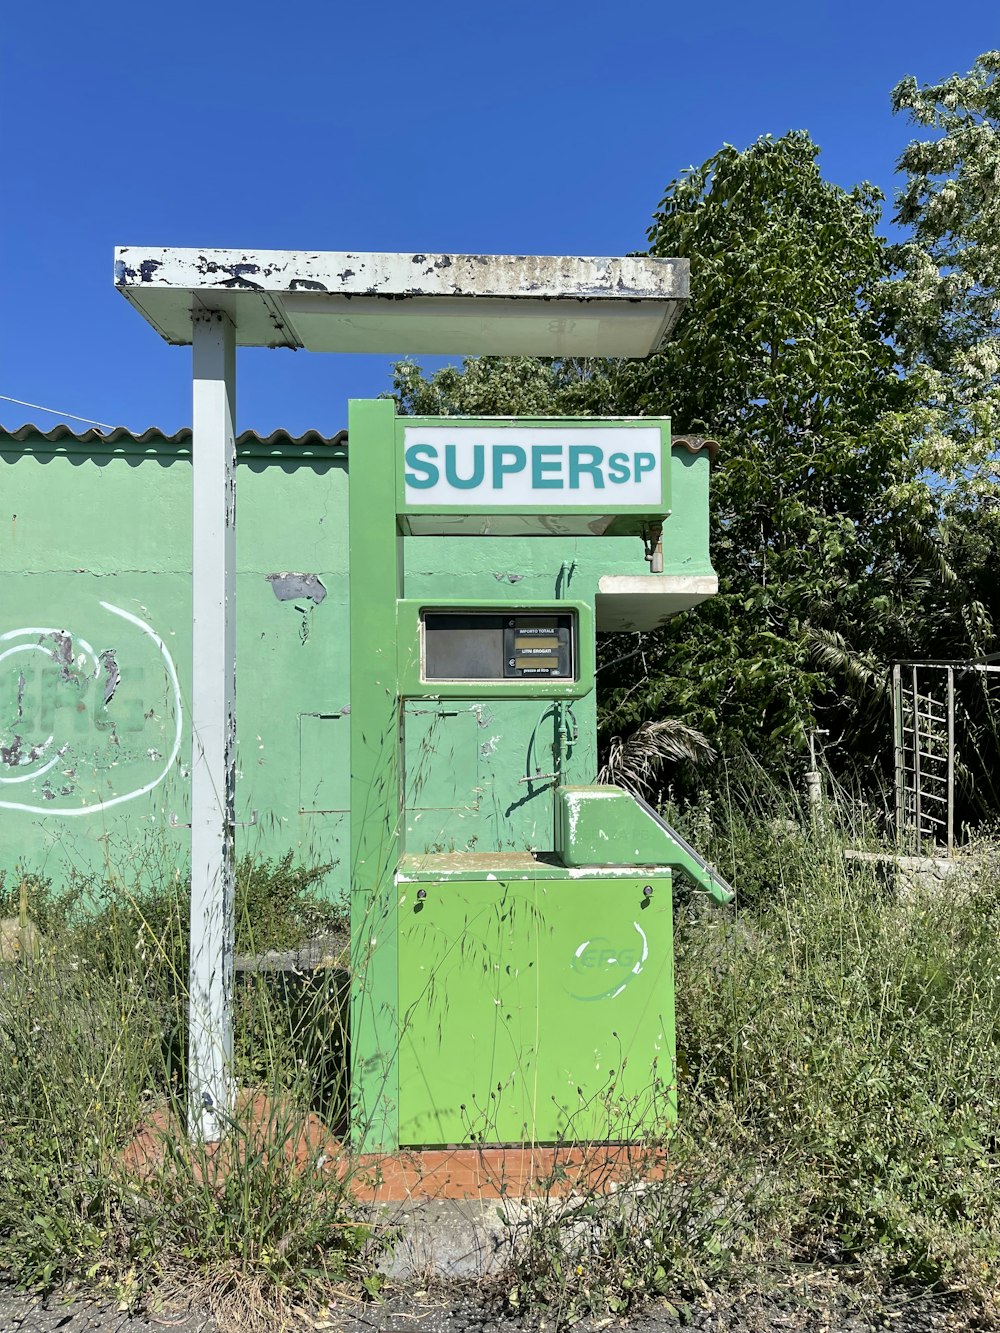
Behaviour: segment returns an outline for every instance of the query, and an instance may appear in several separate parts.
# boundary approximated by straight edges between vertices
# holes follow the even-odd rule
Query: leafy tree
[[[764,138],[742,152],[729,146],[669,186],[648,234],[653,254],[691,257],[693,298],[677,339],[656,358],[618,368],[616,398],[644,411],[669,411],[678,430],[705,430],[723,441],[722,462],[715,479],[713,553],[725,595],[662,633],[664,706],[679,709],[730,752],[742,742],[778,764],[807,749],[809,731],[819,721],[837,736],[857,709],[878,699],[883,677],[881,652],[904,638],[918,554],[912,549],[931,517],[921,495],[907,486],[910,400],[885,335],[878,294],[888,269],[885,246],[876,233],[880,196],[867,184],[847,192],[823,179],[809,135],[796,131],[776,140]]]
[[[950,581],[958,613],[945,625],[938,624],[932,656],[960,658],[993,646],[993,627],[1000,617],[1000,588],[993,574],[1000,519],[1000,103],[1000,50],[981,54],[969,72],[923,86],[908,76],[893,89],[892,106],[922,132],[902,153],[898,167],[904,176],[895,219],[909,234],[890,251],[896,274],[886,288],[898,354],[918,401],[913,467],[931,479],[938,511],[943,573]],[[966,673],[958,678],[961,733],[959,772],[964,781],[968,813],[986,814],[998,807],[1000,786],[995,777],[1000,748],[996,702],[987,674]]]
[[[597,415],[602,410],[599,405],[605,391],[609,363],[599,359],[552,360],[524,356],[466,357],[461,368],[446,366],[427,379],[418,364],[408,359],[395,364],[393,376],[393,396],[401,413],[412,415]]]
[[[626,656],[634,641],[605,644],[601,722],[604,740],[632,735],[660,718],[677,718],[697,729],[725,754],[748,748],[772,766],[801,762],[811,728],[820,725],[838,738],[847,728],[846,748],[857,762],[868,763],[887,748],[888,729],[851,726],[877,709],[884,724],[886,664],[924,643],[935,621],[955,624],[955,593],[937,535],[933,496],[911,469],[910,448],[917,421],[911,385],[900,374],[881,297],[890,262],[878,233],[879,195],[865,184],[847,192],[823,179],[809,135],[796,131],[776,140],[763,138],[742,152],[730,146],[669,185],[649,231],[651,254],[691,258],[693,299],[672,343],[644,362],[538,362],[529,358],[475,359],[426,379],[408,362],[397,368],[396,390],[402,409],[421,412],[530,412],[670,415],[676,432],[710,433],[723,444],[713,489],[713,558],[720,575],[721,596],[643,639],[640,655]]]
[[[898,164],[905,177],[895,220],[910,230],[908,239],[892,251],[899,275],[889,289],[896,320],[896,336],[903,364],[919,382],[924,409],[919,462],[936,473],[950,490],[956,486],[995,507],[997,500],[997,451],[1000,440],[1000,58],[1000,50],[980,55],[970,72],[924,86],[907,76],[892,91],[893,108],[930,133],[909,143]]]

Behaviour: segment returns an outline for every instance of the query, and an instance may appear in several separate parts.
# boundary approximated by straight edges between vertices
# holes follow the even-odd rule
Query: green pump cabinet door
[[[632,877],[407,883],[399,885],[400,1144],[410,1146],[481,1143],[545,1143],[629,1140],[668,1128],[675,1112],[674,995],[671,889],[669,877],[648,878]]]

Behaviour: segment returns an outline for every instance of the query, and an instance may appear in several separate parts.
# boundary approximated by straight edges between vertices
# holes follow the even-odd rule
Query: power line
[[[111,431],[116,428],[105,423],[101,423],[92,419],[69,413],[59,411],[12,397],[0,393],[0,400],[5,401],[42,412],[95,426],[103,430]]]

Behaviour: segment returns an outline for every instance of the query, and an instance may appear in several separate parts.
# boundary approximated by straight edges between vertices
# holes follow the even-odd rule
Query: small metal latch
[[[663,574],[662,524],[654,523],[647,529],[643,529],[644,557],[649,564],[651,574]]]
[[[539,772],[533,775],[527,775],[517,780],[519,784],[541,781],[558,778],[560,774],[554,773],[541,773]]]

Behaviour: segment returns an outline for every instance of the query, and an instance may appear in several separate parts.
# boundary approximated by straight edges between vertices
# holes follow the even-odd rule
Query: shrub
[[[983,843],[964,859],[965,869],[933,891],[894,883],[891,874],[844,860],[849,846],[874,845],[873,818],[842,797],[818,818],[778,790],[741,793],[738,805],[686,810],[687,831],[710,844],[719,868],[747,895],[735,909],[715,910],[680,892],[677,905],[676,954],[679,1129],[669,1143],[670,1170],[661,1182],[635,1178],[609,1197],[593,1190],[522,1213],[509,1211],[510,1265],[501,1285],[508,1305],[545,1300],[564,1324],[594,1310],[619,1312],[656,1291],[680,1300],[710,1283],[760,1287],[764,1275],[828,1266],[874,1284],[906,1281],[945,1291],[993,1312],[1000,1268],[1000,1204],[995,1187],[1000,1139],[1000,857],[996,842]]]
[[[264,1091],[274,1112],[263,1133],[244,1106],[236,1111],[226,1140],[237,1146],[225,1172],[214,1171],[204,1148],[185,1148],[183,1069],[186,1032],[187,884],[176,877],[159,889],[127,894],[118,883],[75,883],[64,896],[37,878],[26,883],[29,909],[44,929],[45,951],[33,965],[0,968],[0,1276],[21,1286],[45,1289],[68,1285],[103,1291],[129,1303],[154,1287],[205,1296],[225,1322],[270,1324],[289,1300],[321,1300],[346,1276],[369,1277],[375,1244],[352,1210],[346,1180],[302,1142],[302,1127],[325,1094],[326,1109],[342,1105],[343,1009],[343,974],[332,968],[281,986],[253,974],[236,992],[236,1081]],[[278,861],[240,865],[238,947],[251,951],[294,946],[317,929],[343,926],[343,915],[312,893],[326,869],[296,867],[288,855]],[[163,1169],[144,1176],[122,1168],[122,1150],[153,1113],[173,1130]],[[321,1062],[326,1051],[339,1045],[337,1078]]]

